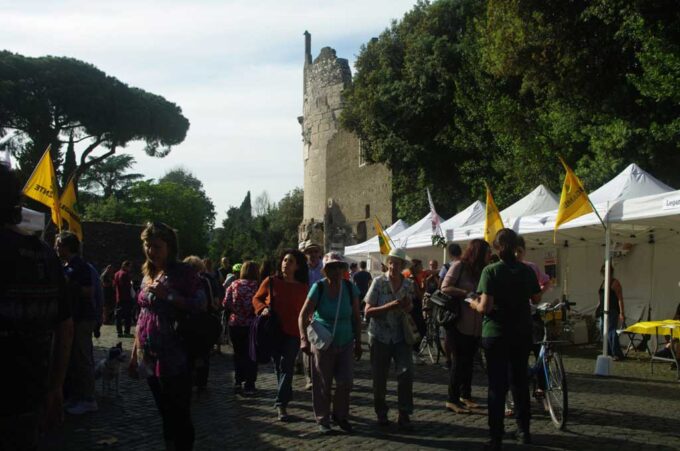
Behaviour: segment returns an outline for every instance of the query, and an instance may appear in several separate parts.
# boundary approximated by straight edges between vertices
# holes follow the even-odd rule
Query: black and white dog
[[[119,388],[121,364],[125,361],[126,357],[122,346],[122,342],[118,342],[115,346],[109,349],[107,357],[100,360],[95,367],[95,379],[102,378],[102,394],[110,394],[115,388],[115,396],[119,395]]]

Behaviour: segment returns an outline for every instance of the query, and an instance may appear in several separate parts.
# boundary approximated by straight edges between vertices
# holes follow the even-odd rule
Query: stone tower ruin
[[[391,173],[385,166],[378,164],[368,164],[363,160],[360,140],[352,133],[342,128],[339,119],[343,106],[343,92],[352,82],[351,70],[347,59],[337,57],[335,50],[329,47],[322,48],[317,58],[312,61],[311,46],[311,35],[305,31],[303,114],[298,120],[302,128],[304,172],[304,206],[303,221],[299,228],[299,239],[301,243],[309,240],[322,246],[326,250],[343,250],[345,246],[364,241],[375,234],[372,218],[376,215],[386,226],[392,223],[394,210],[392,198]]]

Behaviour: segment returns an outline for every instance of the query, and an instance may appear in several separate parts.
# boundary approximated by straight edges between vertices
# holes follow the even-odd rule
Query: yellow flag
[[[73,178],[71,178],[65,188],[60,198],[61,215],[69,225],[69,230],[75,234],[76,234],[80,241],[83,242],[83,234],[79,215],[75,212],[76,196],[75,187]]]
[[[560,156],[560,160],[566,171],[566,173],[562,189],[559,207],[556,219],[554,234],[554,242],[556,239],[556,234],[560,225],[566,223],[583,215],[593,212],[588,196],[580,180]]]
[[[491,191],[488,185],[486,185],[486,214],[484,230],[484,240],[491,244],[500,230],[504,228],[504,225],[497,207],[493,199]]]
[[[387,234],[383,229],[376,216],[374,219],[374,225],[377,235],[379,243],[380,253],[383,255],[388,255],[391,249],[389,242],[389,238]]]
[[[60,231],[61,229],[61,220],[57,185],[55,172],[50,154],[50,147],[49,145],[23,189],[23,194],[51,208],[52,213],[50,217]]]

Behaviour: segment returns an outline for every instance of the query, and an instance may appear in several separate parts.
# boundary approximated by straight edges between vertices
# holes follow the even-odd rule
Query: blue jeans
[[[600,329],[603,339],[607,338],[607,347],[608,355],[623,358],[624,356],[619,341],[619,337],[617,333],[619,318],[618,314],[615,312],[613,313],[609,313],[608,320],[608,328],[606,336],[603,331],[604,323],[604,317],[600,317]]]
[[[277,395],[275,401],[275,407],[286,407],[292,398],[292,383],[294,370],[294,366],[300,346],[300,341],[298,337],[289,336],[284,334],[280,340],[273,354],[276,375],[278,383]]]

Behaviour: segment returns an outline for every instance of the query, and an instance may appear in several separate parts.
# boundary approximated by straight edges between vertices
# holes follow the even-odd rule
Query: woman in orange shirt
[[[292,382],[295,362],[300,346],[300,340],[298,326],[298,317],[307,296],[308,288],[308,270],[306,257],[299,250],[289,249],[283,252],[280,258],[277,275],[265,278],[253,298],[253,306],[257,315],[269,315],[272,310],[278,317],[282,335],[273,352],[273,356],[278,384],[277,394],[275,404],[280,421],[290,421],[286,408],[292,397]]]

